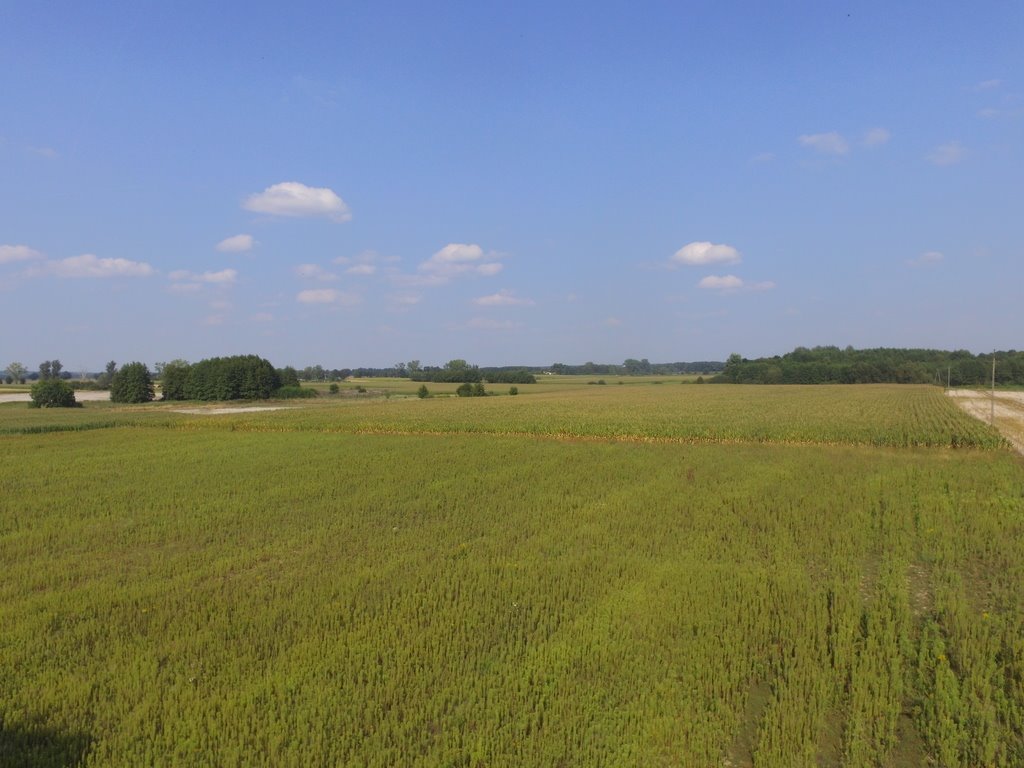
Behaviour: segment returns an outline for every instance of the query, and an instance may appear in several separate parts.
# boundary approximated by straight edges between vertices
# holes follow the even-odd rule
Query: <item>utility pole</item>
[[[995,351],[993,351],[992,368],[991,391],[991,400],[990,423],[993,427],[994,425],[995,390],[995,376],[996,362]]]

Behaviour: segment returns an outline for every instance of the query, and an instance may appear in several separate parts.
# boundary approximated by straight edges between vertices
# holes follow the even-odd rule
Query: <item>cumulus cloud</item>
[[[450,243],[435,253],[418,267],[422,271],[446,278],[461,274],[475,274],[487,276],[496,274],[502,270],[503,266],[490,255],[485,254],[481,247],[475,244]]]
[[[908,260],[908,265],[917,267],[920,266],[934,266],[943,260],[944,256],[941,252],[935,251],[927,251],[912,259]]]
[[[695,266],[728,263],[735,263],[741,261],[741,255],[739,251],[731,246],[723,244],[715,244],[705,241],[695,241],[684,246],[672,256],[671,263]]]
[[[200,273],[196,273],[185,270],[176,270],[168,273],[168,278],[173,281],[178,282],[204,283],[211,284],[229,284],[235,282],[239,273],[233,269],[225,269],[216,272],[210,271]]]
[[[318,265],[314,264],[301,264],[295,268],[295,272],[301,279],[308,279],[326,282],[337,280],[337,275],[327,271]]]
[[[155,270],[147,263],[118,258],[100,258],[93,254],[83,254],[83,255],[47,262],[43,268],[31,274],[47,273],[60,278],[104,278],[127,277],[145,277],[154,274]]]
[[[937,166],[947,166],[959,163],[963,158],[965,154],[965,150],[960,143],[956,141],[952,141],[937,147],[925,157],[928,161]]]
[[[823,154],[840,155],[846,155],[849,151],[849,145],[847,141],[840,133],[834,131],[824,133],[800,135],[798,138],[799,143],[804,146]]]
[[[43,258],[43,254],[25,245],[0,245],[0,264],[22,261],[36,260]]]
[[[366,276],[374,274],[378,268],[374,264],[366,263],[354,265],[345,270],[346,274]]]
[[[517,297],[510,291],[504,289],[496,293],[476,298],[471,301],[478,306],[493,307],[524,306],[531,306],[535,304],[533,300],[526,298]]]
[[[771,281],[752,283],[746,282],[737,276],[731,274],[723,276],[711,275],[699,281],[698,286],[702,289],[719,291],[725,293],[741,291],[762,291],[769,290],[775,287],[775,283]]]
[[[248,234],[240,234],[223,239],[215,247],[218,252],[235,253],[247,252],[253,248],[255,244],[254,238]]]
[[[331,189],[310,187],[298,182],[283,182],[269,187],[262,192],[251,195],[244,201],[243,208],[255,212],[288,217],[324,217],[337,222],[351,221],[351,212],[346,203]]]
[[[875,147],[887,144],[891,137],[890,132],[884,128],[873,128],[866,133],[863,139],[863,144],[868,147]]]
[[[297,294],[296,299],[299,303],[310,304],[336,304],[344,306],[352,306],[359,303],[360,299],[357,295],[340,291],[335,289],[311,289],[302,291]]]

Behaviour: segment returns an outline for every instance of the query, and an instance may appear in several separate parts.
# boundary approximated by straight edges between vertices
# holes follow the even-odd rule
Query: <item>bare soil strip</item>
[[[994,425],[999,431],[1020,453],[1024,454],[1024,392],[997,392],[994,399]],[[991,392],[974,390],[954,389],[947,392],[965,412],[985,422],[989,422],[993,412],[993,400]]]
[[[109,391],[99,390],[80,390],[75,392],[76,400],[80,402],[87,401],[107,401],[111,398]],[[23,392],[19,393],[8,393],[0,394],[0,403],[19,402],[30,402],[31,398],[29,392]]]

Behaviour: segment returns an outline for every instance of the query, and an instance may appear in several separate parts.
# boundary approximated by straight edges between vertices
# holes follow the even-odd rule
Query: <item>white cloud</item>
[[[475,274],[487,276],[495,275],[502,270],[503,265],[495,261],[492,254],[485,255],[481,247],[475,244],[450,243],[435,253],[419,266],[420,271],[428,272],[441,277],[446,278],[465,273]]]
[[[60,278],[101,278],[124,277],[144,277],[152,275],[155,271],[149,264],[120,258],[100,258],[91,253],[48,262],[42,268],[31,273],[35,275],[47,273]]]
[[[509,290],[502,290],[496,293],[472,299],[472,303],[479,306],[496,307],[519,306],[531,306],[535,304],[533,300],[514,296]]]
[[[195,273],[185,270],[176,270],[168,273],[168,278],[173,281],[178,282],[203,283],[214,284],[227,284],[235,282],[239,273],[233,269],[225,269],[215,272],[208,271],[201,273]]]
[[[318,265],[314,264],[301,264],[295,268],[295,273],[301,278],[327,282],[337,280],[337,275],[328,272]]]
[[[989,80],[981,81],[974,86],[974,90],[979,91],[990,91],[999,88],[1002,83],[1001,79],[991,79]]]
[[[310,187],[298,182],[283,182],[269,187],[261,193],[250,195],[242,205],[246,210],[274,215],[294,217],[325,217],[337,222],[349,221],[352,217],[347,205],[332,189]]]
[[[357,264],[347,269],[346,274],[367,276],[375,273],[377,269],[375,265],[367,263]]]
[[[873,128],[866,133],[863,139],[863,144],[868,147],[875,147],[883,145],[889,142],[891,135],[887,129],[883,128]]]
[[[846,155],[849,151],[849,146],[847,141],[840,133],[833,131],[832,132],[813,134],[807,134],[799,136],[798,140],[801,145],[812,149],[820,153],[836,155]]]
[[[937,166],[946,166],[956,164],[962,160],[965,154],[965,150],[958,141],[953,141],[937,147],[925,157],[928,161]]]
[[[34,260],[44,258],[42,253],[24,245],[0,245],[0,264],[21,261]]]
[[[993,119],[1002,116],[1002,111],[996,108],[984,108],[979,110],[977,114],[980,117],[986,119]]]
[[[274,315],[270,313],[264,312],[252,314],[249,318],[250,321],[256,323],[268,323],[274,321]]]
[[[741,261],[741,255],[739,251],[731,246],[723,244],[715,244],[705,241],[695,241],[684,246],[672,256],[671,262],[679,264],[700,266],[704,265],[726,263],[735,263]]]
[[[394,294],[389,297],[393,308],[400,309],[408,309],[418,304],[422,301],[422,295],[415,293],[401,293]]]
[[[252,249],[255,244],[254,238],[248,234],[240,234],[226,238],[218,243],[215,247],[218,252],[235,253],[246,252]]]
[[[618,327],[622,325],[622,319],[615,317],[609,317],[604,321],[604,325],[608,327]]]
[[[704,278],[697,284],[700,288],[708,290],[715,290],[725,293],[741,291],[766,291],[775,287],[775,283],[771,281],[749,283],[732,274],[721,276],[712,275]]]
[[[908,265],[913,266],[934,266],[943,260],[944,256],[941,252],[935,251],[928,251],[921,254],[916,258],[908,260]]]
[[[299,292],[296,297],[297,302],[308,304],[338,304],[344,306],[352,306],[360,302],[360,297],[354,294],[344,292],[333,289],[312,289]]]

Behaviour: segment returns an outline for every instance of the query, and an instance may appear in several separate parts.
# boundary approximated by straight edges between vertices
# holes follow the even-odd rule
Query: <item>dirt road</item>
[[[994,425],[1016,448],[1020,452],[1024,455],[1024,392],[1004,391],[996,391],[994,401]],[[991,392],[974,390],[952,389],[947,392],[963,410],[982,421],[989,422],[993,412],[993,400]]]

